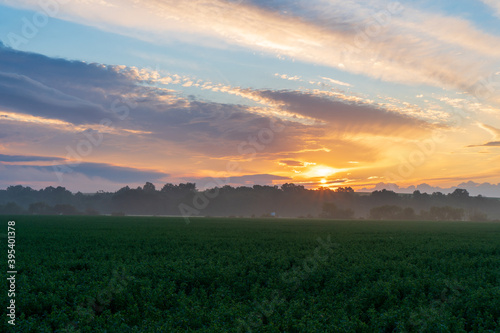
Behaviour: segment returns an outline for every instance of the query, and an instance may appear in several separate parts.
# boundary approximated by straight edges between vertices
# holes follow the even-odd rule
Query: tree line
[[[48,187],[38,190],[19,185],[0,190],[0,214],[67,215],[85,214],[90,215],[106,214],[123,215],[182,215],[184,211],[181,207],[189,207],[191,215],[206,216],[233,216],[258,217],[265,216],[294,217],[318,217],[336,219],[355,219],[360,218],[410,220],[414,219],[433,220],[475,220],[500,219],[500,199],[479,196],[470,196],[465,189],[456,189],[453,193],[447,194],[436,192],[429,194],[416,191],[411,194],[400,194],[387,190],[374,191],[370,193],[356,193],[350,187],[307,189],[303,186],[289,183],[278,186],[261,185],[233,187],[228,185],[204,190],[197,189],[195,183],[166,184],[158,190],[153,183],[147,182],[144,186],[135,188],[124,187],[115,192],[106,192],[100,191],[91,194],[73,193],[62,187]],[[201,197],[203,205],[197,204]]]

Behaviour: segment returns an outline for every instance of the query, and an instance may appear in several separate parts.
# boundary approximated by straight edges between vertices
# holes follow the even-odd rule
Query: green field
[[[16,263],[18,271],[16,285],[17,319],[15,329],[8,325],[5,314],[0,328],[3,332],[247,332],[500,332],[500,224],[460,222],[407,222],[199,218],[186,225],[182,218],[124,217],[52,217],[16,216]],[[2,217],[2,225],[6,233],[8,218]],[[7,305],[9,300],[5,291],[2,304]]]

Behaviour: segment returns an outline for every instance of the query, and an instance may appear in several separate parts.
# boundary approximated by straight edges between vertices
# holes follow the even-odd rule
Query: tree
[[[330,217],[334,215],[336,213],[337,209],[336,205],[334,203],[330,203],[324,202],[322,208],[322,215],[325,217]]]
[[[413,220],[417,217],[413,208],[409,207],[405,208],[404,208],[401,214],[401,219],[404,220]]]
[[[488,217],[487,214],[481,212],[476,210],[475,210],[469,214],[469,219],[470,221],[479,222],[483,222],[488,221]]]
[[[146,182],[143,188],[144,191],[147,192],[152,193],[150,192],[155,192],[156,190],[156,189],[155,185],[149,182]]]
[[[403,214],[403,210],[401,207],[394,205],[383,205],[385,206],[376,207],[371,209],[370,212],[370,218],[380,220],[390,220],[401,219]]]
[[[188,192],[195,192],[196,190],[196,184],[194,183],[180,183],[178,186],[180,190]]]
[[[292,183],[286,183],[281,186],[281,190],[284,192],[294,193],[297,192],[301,192],[305,190],[304,186],[300,185],[296,185]]]
[[[392,202],[398,200],[399,198],[398,194],[393,191],[385,190],[387,189],[383,189],[380,191],[373,191],[370,196],[373,200],[380,202]]]
[[[127,192],[131,190],[129,186],[126,186],[118,190],[115,194],[121,194]]]
[[[440,207],[432,206],[429,212],[429,217],[434,220],[443,220],[441,221],[453,220],[457,221],[458,220],[463,220],[465,214],[464,209],[460,208],[455,208],[448,206]]]
[[[49,215],[53,213],[52,209],[49,205],[44,202],[38,202],[29,205],[28,212],[33,215]]]
[[[174,191],[176,187],[175,185],[171,183],[168,183],[166,184],[162,187],[161,192],[165,192],[164,193],[168,192],[172,192]]]
[[[426,193],[422,193],[418,190],[415,190],[412,195],[412,199],[417,203],[423,204],[427,202],[429,200],[430,196],[430,195]]]
[[[469,194],[467,190],[463,189],[455,189],[453,193],[449,194],[450,197],[458,199],[467,199],[469,198]]]
[[[4,206],[0,206],[0,214],[6,214],[11,215],[9,214],[16,215],[20,215],[25,213],[24,209],[16,203],[14,202],[9,202]]]
[[[441,192],[433,192],[431,196],[431,197],[433,200],[440,199],[444,199],[446,196]]]
[[[334,203],[330,203],[326,202],[324,204],[323,202],[322,212],[320,216],[324,218],[337,219],[352,219],[354,215],[354,211],[350,209],[339,209]]]
[[[333,192],[338,193],[354,193],[354,190],[350,187],[339,187]]]
[[[78,215],[79,213],[77,209],[73,206],[68,204],[56,204],[53,209],[54,213],[60,215]]]

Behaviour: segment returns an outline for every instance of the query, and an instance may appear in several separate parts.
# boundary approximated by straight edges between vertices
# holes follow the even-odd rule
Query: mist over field
[[[203,190],[198,190],[195,183],[166,184],[158,191],[154,184],[148,182],[144,186],[133,189],[127,186],[116,192],[99,192],[94,194],[72,193],[61,187],[49,187],[38,191],[24,186],[12,186],[5,190],[0,190],[0,213],[7,214],[56,215],[159,215],[182,216],[187,219],[194,216],[287,217],[315,217],[333,219],[357,219],[362,218],[394,220],[436,220],[475,221],[500,220],[500,199],[477,196],[471,196],[466,189],[457,189],[446,195],[440,192],[422,193],[417,190],[410,194],[399,194],[389,190],[377,190],[370,193],[355,193],[351,187],[340,187],[335,190],[324,188],[308,191],[304,186],[287,183],[280,187],[255,185],[251,187],[246,186],[236,187],[226,186]]]

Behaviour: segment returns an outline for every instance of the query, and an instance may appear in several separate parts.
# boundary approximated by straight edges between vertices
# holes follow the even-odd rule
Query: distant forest
[[[469,220],[473,221],[500,220],[500,199],[477,196],[470,196],[465,189],[457,189],[452,193],[446,195],[439,192],[429,194],[416,191],[412,194],[398,194],[392,191],[384,190],[367,193],[355,193],[351,187],[341,187],[334,190],[323,188],[308,190],[302,186],[288,183],[281,186],[271,186],[235,187],[227,186],[205,190],[198,190],[195,183],[167,184],[157,191],[154,184],[148,182],[142,187],[132,189],[127,186],[113,193],[100,191],[94,194],[73,193],[62,187],[49,187],[37,190],[19,185],[0,190],[0,214],[7,215],[25,214],[42,215],[97,215],[101,214],[122,215],[160,215],[193,216],[290,217],[315,217],[335,219],[356,219],[360,218],[410,220],[414,219],[427,220]]]

